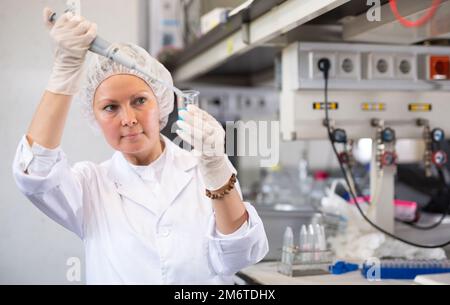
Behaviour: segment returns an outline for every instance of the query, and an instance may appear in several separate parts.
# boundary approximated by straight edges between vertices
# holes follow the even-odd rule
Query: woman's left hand
[[[225,131],[221,125],[216,119],[206,112],[193,105],[188,105],[186,110],[181,110],[178,115],[182,118],[176,122],[181,129],[176,131],[178,136],[191,145],[195,149],[193,150],[199,157],[199,166],[205,182],[206,188],[212,191],[217,190],[225,185],[235,171],[229,163],[225,154]]]

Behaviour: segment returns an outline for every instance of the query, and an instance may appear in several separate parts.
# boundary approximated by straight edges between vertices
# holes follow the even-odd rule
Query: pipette
[[[98,54],[107,58],[126,67],[137,71],[143,74],[149,78],[153,81],[158,83],[171,90],[176,94],[178,98],[188,102],[191,96],[184,94],[183,91],[177,88],[176,87],[158,79],[149,74],[132,59],[125,55],[120,53],[120,48],[117,47],[113,48],[111,47],[112,43],[98,36],[93,40],[93,41],[89,49],[92,52]],[[57,16],[54,11],[49,18],[49,22],[53,24],[56,20]]]

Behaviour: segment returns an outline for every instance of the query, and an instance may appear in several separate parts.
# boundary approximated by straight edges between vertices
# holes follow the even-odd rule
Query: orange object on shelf
[[[432,80],[446,80],[450,79],[450,57],[448,56],[435,56],[431,55],[429,58],[429,68],[430,73],[429,78]]]

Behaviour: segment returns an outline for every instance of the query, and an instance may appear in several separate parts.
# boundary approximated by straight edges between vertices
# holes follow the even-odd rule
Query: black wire
[[[442,214],[440,219],[435,223],[427,226],[420,226],[416,224],[410,222],[404,221],[399,221],[402,223],[411,227],[415,229],[422,230],[430,230],[435,228],[439,226],[443,221],[446,217],[448,212],[450,212],[450,205],[448,205],[448,207],[446,211]]]
[[[350,183],[346,172],[341,161],[333,140],[332,134],[329,122],[328,107],[328,71],[323,71],[324,73],[325,86],[324,91],[325,116],[326,120],[325,124],[327,128],[328,134],[329,139],[338,162],[342,173],[346,182],[350,194],[353,199],[358,210],[362,217],[374,228],[392,238],[405,243],[416,247],[425,248],[440,248],[446,246],[450,244],[450,240],[441,244],[435,245],[424,245],[416,243],[406,240],[391,233],[385,230],[374,223],[365,215],[358,203],[357,197],[354,193]],[[356,189],[356,181],[354,181],[355,187]],[[368,202],[362,197],[364,201]]]
[[[439,226],[450,212],[450,199],[447,203],[447,209],[442,214],[440,218],[437,222],[430,225],[424,226],[420,226],[415,223],[396,219],[394,220],[396,221],[404,224],[415,229],[422,230],[430,230],[435,228]],[[438,168],[437,170],[439,175],[441,184],[442,190],[447,190],[448,192],[448,186],[445,178],[442,169]],[[356,180],[350,168],[348,166],[348,171],[349,173],[354,186],[358,194],[362,194],[363,193],[356,182]],[[368,204],[369,205],[371,205],[371,203],[364,199],[364,202]],[[349,152],[345,147],[344,149],[346,153],[350,153]]]
[[[400,221],[404,224],[419,230],[429,230],[434,228],[440,225],[446,217],[447,215],[450,211],[450,199],[447,203],[447,209],[442,213],[441,217],[436,223],[426,226],[420,226],[414,223],[409,222],[405,221]],[[444,175],[442,171],[442,169],[438,169],[438,173],[442,184],[443,184],[443,190],[448,192],[448,187],[446,184]]]

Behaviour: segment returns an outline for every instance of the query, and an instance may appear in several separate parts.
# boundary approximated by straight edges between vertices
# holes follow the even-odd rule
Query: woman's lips
[[[131,133],[127,135],[126,135],[122,137],[133,139],[131,138],[135,138],[141,134],[143,133],[141,132],[137,133]]]

